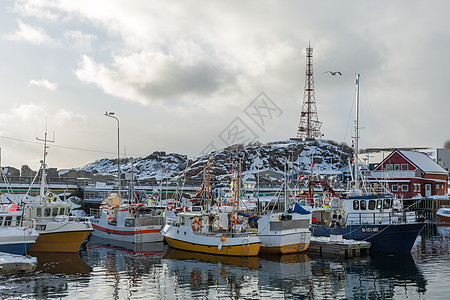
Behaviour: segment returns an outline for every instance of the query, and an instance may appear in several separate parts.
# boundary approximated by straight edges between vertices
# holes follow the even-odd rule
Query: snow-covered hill
[[[162,178],[183,178],[187,180],[196,179],[200,180],[203,176],[203,171],[209,160],[209,173],[218,179],[226,179],[233,171],[237,163],[241,162],[241,170],[245,173],[249,173],[266,170],[282,173],[287,170],[292,174],[308,173],[313,163],[316,171],[323,172],[336,171],[345,166],[349,158],[352,154],[352,150],[346,145],[323,141],[306,141],[302,142],[290,140],[264,144],[254,143],[250,145],[236,145],[201,156],[193,160],[184,155],[174,153],[156,152],[144,158],[134,159],[121,159],[121,167],[122,173],[131,173],[131,167],[138,180],[158,180]],[[84,174],[92,174],[93,176],[106,175],[114,176],[117,172],[117,160],[103,159],[75,170]],[[74,170],[61,170],[59,175],[70,172]]]

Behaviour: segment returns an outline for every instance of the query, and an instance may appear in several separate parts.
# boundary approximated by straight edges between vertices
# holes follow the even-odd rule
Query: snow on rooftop
[[[427,173],[438,173],[447,174],[449,173],[434,161],[427,155],[421,152],[404,150],[399,150],[399,152],[412,162],[419,168],[423,171]]]

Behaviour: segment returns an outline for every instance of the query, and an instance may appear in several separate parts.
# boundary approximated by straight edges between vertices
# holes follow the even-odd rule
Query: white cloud
[[[49,45],[53,45],[57,42],[48,36],[43,28],[35,27],[28,24],[23,23],[22,21],[18,20],[18,30],[10,34],[4,36],[6,39],[20,41],[24,41],[29,42],[36,45],[40,45],[44,44]]]
[[[48,80],[44,79],[40,80],[30,80],[30,83],[29,81],[28,86],[33,86],[42,87],[47,89],[51,91],[55,91],[58,87],[58,84],[56,83],[49,82]]]
[[[107,94],[145,105],[154,100],[161,100],[182,99],[191,95],[204,96],[212,95],[226,88],[235,81],[234,76],[226,67],[220,67],[214,61],[204,60],[200,57],[197,61],[185,62],[173,56],[160,53],[142,52],[124,56],[117,56],[109,68],[103,64],[95,62],[93,58],[87,56],[83,56],[75,73],[80,80],[86,83],[96,84]]]
[[[64,35],[66,42],[71,46],[83,51],[88,51],[92,48],[92,43],[97,37],[93,35],[89,34],[84,34],[80,31],[75,31],[71,30],[65,32]]]
[[[208,1],[200,5],[195,1],[157,2],[153,1],[85,0],[17,0],[16,11],[22,20],[14,38],[42,44],[51,37],[62,37],[65,49],[21,49],[20,54],[41,55],[34,60],[41,63],[39,67],[29,62],[25,70],[33,74],[20,74],[27,78],[55,78],[68,89],[63,99],[52,99],[55,112],[61,107],[87,107],[86,114],[107,109],[115,110],[132,108],[140,118],[123,119],[124,124],[131,123],[140,128],[145,128],[147,114],[158,120],[154,126],[161,126],[157,140],[161,149],[168,145],[180,152],[189,147],[175,138],[169,140],[166,136],[179,136],[179,128],[186,130],[185,139],[209,139],[196,131],[201,130],[218,133],[263,90],[285,113],[277,128],[267,130],[261,140],[274,140],[295,135],[302,103],[305,71],[305,49],[310,39],[314,52],[314,79],[319,118],[327,138],[340,141],[345,133],[354,93],[354,72],[362,73],[361,114],[367,146],[442,145],[435,141],[448,139],[444,128],[449,128],[448,114],[450,102],[446,101],[449,61],[446,56],[450,49],[447,13],[450,1],[426,2],[413,0],[406,6],[399,1],[351,2],[326,1],[322,3],[299,1],[242,1],[238,2]],[[78,123],[82,118],[61,111],[59,119]],[[377,133],[364,114],[368,111],[378,123]],[[322,73],[327,70],[339,70],[344,76],[334,77]],[[383,136],[384,143],[377,145],[376,136]],[[191,125],[201,120],[209,126]],[[75,76],[67,76],[68,68],[74,71]],[[85,127],[92,128],[91,121],[87,118]],[[30,99],[28,94],[19,97]]]
[[[68,125],[72,126],[86,121],[86,117],[83,115],[68,111],[64,109],[60,109],[60,110],[56,112],[52,119],[52,121],[54,121],[57,126],[61,126]]]
[[[41,117],[45,111],[45,107],[31,103],[29,104],[24,104],[14,105],[12,109],[10,114],[6,114],[8,115],[10,120],[17,119],[19,119],[23,121],[36,119],[36,115],[37,116]]]

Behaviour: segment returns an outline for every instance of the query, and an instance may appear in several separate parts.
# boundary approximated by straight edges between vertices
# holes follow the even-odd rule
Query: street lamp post
[[[120,134],[120,125],[119,120],[115,115],[114,117],[114,112],[105,112],[105,116],[113,118],[117,121],[117,154],[118,154],[117,158],[118,172],[119,197],[121,200],[121,179],[120,160],[120,138],[119,140]]]

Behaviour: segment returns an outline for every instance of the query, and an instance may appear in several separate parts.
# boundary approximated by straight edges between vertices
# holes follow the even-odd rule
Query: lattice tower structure
[[[313,68],[313,49],[309,45],[306,49],[306,69],[305,84],[303,101],[302,108],[300,116],[300,122],[298,128],[297,135],[297,139],[318,139],[322,137],[320,129],[322,124],[318,119],[315,97],[314,87]]]

